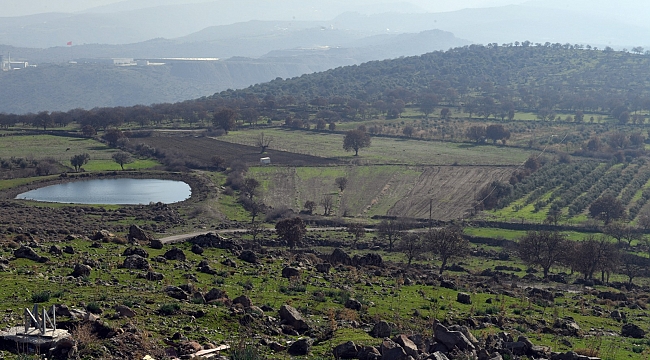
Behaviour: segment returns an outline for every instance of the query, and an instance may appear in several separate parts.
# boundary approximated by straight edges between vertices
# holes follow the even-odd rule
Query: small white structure
[[[264,158],[260,158],[260,164],[263,165],[267,165],[271,164],[271,160],[270,157],[262,157]]]

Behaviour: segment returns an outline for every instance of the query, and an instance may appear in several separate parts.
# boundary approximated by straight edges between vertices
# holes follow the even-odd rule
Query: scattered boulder
[[[182,289],[178,287],[174,286],[167,286],[163,291],[169,296],[175,299],[180,300],[188,300],[188,294]]]
[[[461,292],[460,291],[457,295],[457,302],[464,304],[471,305],[471,297],[469,294]]]
[[[75,251],[73,247],[69,245],[68,245],[63,248],[63,252],[69,254],[75,254]]]
[[[440,284],[441,287],[454,290],[457,290],[457,286],[455,282],[451,280],[447,280],[443,279]]]
[[[321,273],[325,273],[326,274],[330,272],[331,268],[331,264],[327,263],[319,263],[321,264],[316,264],[316,270]]]
[[[360,311],[362,308],[362,303],[357,300],[353,298],[350,298],[345,302],[344,307],[353,310]]]
[[[285,324],[289,325],[294,329],[298,331],[302,331],[310,329],[309,327],[302,317],[298,310],[289,305],[284,304],[279,311],[280,318]]]
[[[236,304],[241,304],[244,308],[248,308],[252,306],[252,300],[248,297],[244,295],[242,295],[234,299],[233,300],[233,305]]]
[[[163,255],[165,259],[170,260],[185,261],[186,259],[185,253],[180,249],[176,247],[173,247],[173,248],[169,250]]]
[[[383,261],[382,257],[378,254],[374,253],[369,253],[363,256],[355,255],[352,259],[352,265],[357,266],[370,266],[383,267]]]
[[[440,324],[436,324],[434,331],[434,336],[437,341],[442,343],[449,349],[453,349],[457,347],[460,351],[469,350],[474,350],[474,345],[470,341],[462,332],[458,331],[450,331],[444,326]]]
[[[137,225],[134,224],[130,226],[128,235],[127,236],[128,240],[132,242],[137,241],[142,241],[149,242],[153,240],[153,237],[145,232],[142,228]]]
[[[393,341],[389,339],[384,339],[381,345],[380,350],[382,360],[407,360],[408,356],[403,348]]]
[[[148,252],[142,248],[138,247],[129,247],[123,252],[123,256],[139,255],[140,256],[144,258],[148,258],[149,256]]]
[[[625,337],[638,338],[643,338],[645,335],[645,331],[642,329],[637,325],[631,323],[627,323],[622,326],[621,335]]]
[[[237,268],[237,263],[233,260],[230,258],[224,258],[226,259],[222,260],[221,264],[223,264],[223,265],[235,268]]]
[[[76,278],[82,277],[86,277],[90,276],[92,269],[90,266],[83,264],[75,264],[73,271],[70,275]]]
[[[403,348],[407,355],[408,355],[414,358],[418,358],[419,350],[416,344],[404,334],[401,334],[392,340]]]
[[[164,275],[161,273],[150,271],[146,273],[145,278],[146,279],[150,281],[159,281],[164,279]]]
[[[377,322],[373,327],[372,332],[371,330],[370,335],[376,338],[385,338],[390,336],[392,330],[390,324],[387,322],[382,320],[382,321]]]
[[[13,255],[17,258],[25,258],[33,261],[40,262],[46,262],[48,258],[38,255],[31,247],[23,245],[18,249],[14,250]]]
[[[136,313],[132,309],[127,306],[123,305],[116,305],[115,309],[117,313],[120,317],[132,318],[136,316]]]
[[[620,322],[624,320],[626,320],[626,315],[625,313],[618,310],[615,310],[610,313],[610,317],[615,320]]]
[[[149,241],[149,247],[153,249],[162,249],[164,245],[162,241],[158,239],[151,239],[153,240]]]
[[[254,264],[256,264],[258,261],[257,255],[253,251],[249,250],[245,250],[240,254],[238,258],[243,261]]]
[[[292,267],[284,267],[282,271],[282,277],[284,278],[288,278],[299,277],[300,275],[300,270],[296,268]]]
[[[290,355],[297,356],[304,356],[309,354],[312,343],[313,345],[313,340],[309,338],[303,338],[298,340],[291,344],[287,351]]]
[[[372,346],[362,346],[359,350],[357,356],[359,360],[378,360],[382,358],[380,351],[376,348]]]
[[[193,252],[195,254],[199,255],[203,254],[204,250],[201,246],[197,244],[193,244],[191,248],[191,252]]]
[[[578,336],[581,334],[581,330],[579,326],[572,317],[566,317],[564,318],[559,318],[555,320],[553,327],[560,330],[564,336]]]
[[[329,262],[334,265],[339,265],[337,264],[346,265],[350,265],[352,264],[352,260],[351,258],[346,252],[339,248],[336,248],[329,257]]]
[[[333,349],[333,354],[336,359],[356,359],[359,351],[359,347],[353,341],[348,341],[348,342],[341,344],[337,346]]]
[[[116,236],[107,230],[99,230],[93,235],[92,240],[97,241],[108,241]]]
[[[129,255],[124,261],[122,267],[128,269],[132,269],[149,270],[150,266],[147,260],[143,257],[139,255]]]
[[[536,288],[531,288],[528,292],[528,296],[531,297],[535,297],[540,298],[544,300],[550,301],[554,301],[554,294],[550,291],[542,289]]]
[[[206,293],[204,297],[205,297],[206,302],[210,302],[219,299],[228,298],[227,294],[222,290],[216,288],[212,288],[211,290]]]
[[[223,238],[219,234],[211,233],[206,234],[197,236],[188,240],[191,244],[196,244],[204,248],[214,248],[230,250],[240,250],[242,249],[241,245],[237,244],[235,241]]]
[[[55,245],[53,245],[49,248],[48,252],[53,255],[62,255],[63,253],[62,249],[59,247]]]

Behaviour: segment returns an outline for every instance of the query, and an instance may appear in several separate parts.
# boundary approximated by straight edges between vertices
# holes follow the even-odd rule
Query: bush
[[[179,312],[180,310],[180,305],[175,303],[167,303],[169,304],[165,304],[161,305],[158,311],[159,314],[165,316],[173,315]]]
[[[100,305],[96,302],[91,302],[87,304],[86,309],[87,310],[92,313],[95,314],[101,314],[102,312]]]
[[[32,302],[35,303],[41,303],[49,301],[51,296],[51,292],[48,290],[32,294]]]
[[[258,351],[256,347],[250,344],[239,343],[239,345],[231,350],[230,357],[231,360],[260,360],[265,359]]]

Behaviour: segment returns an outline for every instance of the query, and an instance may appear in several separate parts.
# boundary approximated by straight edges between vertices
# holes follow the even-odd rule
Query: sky
[[[0,17],[8,17],[28,15],[51,12],[80,12],[97,7],[122,2],[125,0],[0,0]],[[527,0],[400,0],[415,4],[428,11],[435,12],[459,10],[465,8],[497,6],[511,4],[517,4],[525,2]],[[151,4],[176,3],[191,3],[206,2],[210,0],[136,0]],[[389,0],[383,0],[380,2],[389,2]],[[352,3],[360,0],[351,0]]]

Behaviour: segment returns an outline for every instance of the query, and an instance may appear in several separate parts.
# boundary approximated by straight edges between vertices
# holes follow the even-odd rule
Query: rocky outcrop
[[[132,269],[149,270],[150,266],[148,262],[144,257],[137,255],[129,255],[124,261],[122,265],[122,267],[128,269]]]

